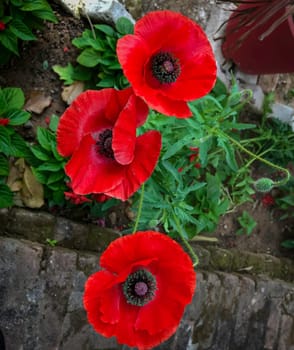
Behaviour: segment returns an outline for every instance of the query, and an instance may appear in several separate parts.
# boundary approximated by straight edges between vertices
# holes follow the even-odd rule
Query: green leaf
[[[226,95],[227,95],[227,88],[225,84],[218,78],[217,77],[216,83],[212,91],[213,94],[217,96]]]
[[[7,112],[11,110],[21,109],[23,107],[25,100],[24,94],[20,88],[3,88],[5,89],[0,89],[0,114],[6,113]]]
[[[13,194],[12,192],[7,185],[3,184],[0,184],[0,208],[4,208],[11,207],[13,204]]]
[[[107,36],[114,37],[116,36],[116,32],[115,31],[111,26],[103,24],[97,24],[93,26],[95,27],[93,28],[97,29],[102,32],[106,34]]]
[[[14,35],[22,40],[35,40],[36,38],[36,37],[32,32],[29,27],[26,26],[23,22],[23,21],[17,19],[13,19],[12,23],[11,21],[8,28]]]
[[[10,155],[16,157],[24,157],[24,158],[28,155],[29,149],[26,143],[22,137],[19,134],[15,133],[11,135],[11,136]]]
[[[37,129],[37,139],[40,144],[45,150],[50,151],[51,151],[51,141],[52,137],[49,131],[43,128],[39,127]]]
[[[47,180],[47,184],[49,185],[64,179],[65,177],[65,173],[63,172],[52,172],[54,173],[50,174]]]
[[[50,119],[49,128],[51,131],[56,132],[57,130],[57,129],[59,122],[59,117],[57,115],[53,114]]]
[[[114,87],[115,83],[115,78],[113,76],[109,76],[107,77],[106,77],[100,80],[99,83],[96,84],[97,87],[103,88]]]
[[[100,63],[100,55],[92,48],[88,48],[81,52],[81,53],[77,58],[77,62],[82,65],[86,67],[94,67]]]
[[[6,157],[2,154],[0,154],[0,176],[7,176],[9,172],[9,162],[7,157]]]
[[[31,149],[32,153],[36,156],[35,157],[42,161],[47,161],[51,159],[51,156],[47,153],[46,152],[42,147],[38,145],[35,145],[31,147]]]
[[[23,11],[29,11],[29,12],[37,10],[41,10],[47,7],[49,5],[45,3],[47,2],[43,0],[35,0],[33,1],[25,1],[22,6],[21,9]]]
[[[185,146],[191,144],[191,143],[193,140],[194,136],[189,134],[184,138],[179,140],[169,147],[168,147],[167,151],[163,154],[162,159],[165,160],[169,159]]]
[[[11,146],[10,137],[8,130],[5,127],[1,126],[0,127],[0,152],[1,152],[8,156],[9,154],[10,156],[10,150]]]
[[[40,184],[45,184],[47,183],[47,179],[48,177],[46,173],[42,171],[40,171],[36,168],[35,167],[31,167],[31,169],[34,175],[38,182],[42,183]]]
[[[32,14],[36,17],[42,20],[51,21],[49,22],[57,23],[58,21],[56,17],[51,9],[45,10],[47,9],[45,9],[41,10],[33,11]]]
[[[209,173],[206,174],[207,186],[207,200],[214,204],[218,205],[220,197],[220,181],[217,175],[214,175],[214,176]]]
[[[6,115],[6,117],[10,119],[9,125],[16,126],[22,125],[23,124],[27,122],[31,116],[29,112],[24,111],[20,110],[10,110]]]
[[[39,168],[36,168],[40,171],[50,171],[54,172],[62,169],[63,168],[61,164],[59,163],[52,162],[48,162],[46,163],[45,163],[37,167]]]
[[[235,156],[234,148],[225,140],[221,137],[218,137],[218,145],[222,148],[224,149],[227,163],[229,166],[233,171],[237,171],[238,170],[238,166],[236,161]]]
[[[58,74],[60,79],[63,80],[64,80],[64,84],[67,85],[73,84],[75,79],[74,78],[74,68],[70,62],[67,66],[63,67],[59,65],[54,65],[52,68],[54,72]]]
[[[19,56],[18,47],[18,40],[16,36],[10,31],[9,30],[5,30],[5,31],[0,32],[0,42],[3,46],[16,55]]]
[[[84,36],[78,38],[74,38],[72,41],[72,44],[76,47],[80,49],[84,49],[90,47],[97,51],[101,51],[102,53],[105,49],[105,46],[103,42],[103,41],[98,38],[95,39],[91,37],[86,36],[82,35]]]
[[[56,142],[55,140],[51,140],[51,150],[54,156],[54,158],[60,162],[61,161],[65,161],[65,158],[58,153],[57,148]]]
[[[129,34],[133,34],[134,30],[134,26],[133,24],[128,18],[124,17],[120,17],[117,21],[115,26],[117,31],[121,34],[124,35]]]
[[[294,248],[294,240],[286,240],[282,242],[281,245],[281,246],[285,248],[292,249]]]

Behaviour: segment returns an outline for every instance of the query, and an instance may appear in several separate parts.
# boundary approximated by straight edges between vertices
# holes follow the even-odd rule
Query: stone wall
[[[22,209],[0,210],[0,329],[5,339],[6,350],[111,350],[122,349],[114,339],[107,339],[95,333],[87,322],[82,300],[84,284],[88,276],[98,269],[99,252],[103,250],[110,240],[118,235],[114,232],[102,230],[95,226],[78,224],[62,218],[58,218],[46,213],[26,211]],[[262,255],[229,251],[212,247],[196,247],[201,263],[197,273],[197,288],[193,301],[187,308],[185,314],[176,334],[165,343],[155,349],[159,350],[260,350],[294,350],[294,292],[293,277],[294,265],[293,261]],[[36,240],[44,242],[47,237],[59,239],[57,248],[42,244]],[[79,237],[82,247],[77,246]],[[69,248],[72,243],[75,249]]]

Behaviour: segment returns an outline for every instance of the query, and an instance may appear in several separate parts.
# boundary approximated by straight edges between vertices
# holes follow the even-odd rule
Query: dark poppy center
[[[111,129],[107,129],[100,133],[99,135],[99,139],[96,144],[99,146],[99,153],[107,157],[108,158],[114,159],[114,154],[112,148],[112,131]]]
[[[156,54],[151,58],[151,68],[153,76],[161,83],[163,84],[167,84],[175,82],[180,74],[180,65],[178,59],[173,56],[172,54],[165,52],[160,52]]]
[[[125,296],[128,303],[133,305],[140,306],[144,306],[154,298],[156,289],[156,280],[154,276],[148,271],[144,269],[140,269],[129,275],[123,285],[123,292]]]

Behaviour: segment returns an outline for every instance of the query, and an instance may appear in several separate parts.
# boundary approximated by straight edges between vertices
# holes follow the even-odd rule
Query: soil
[[[32,113],[32,117],[21,132],[28,141],[34,140],[37,126],[46,126],[46,117],[55,114],[60,116],[68,105],[61,99],[62,83],[52,69],[53,65],[58,64],[65,65],[69,62],[75,62],[77,52],[70,41],[81,34],[87,24],[86,20],[74,18],[56,5],[52,5],[59,20],[58,24],[47,24],[44,30],[38,33],[38,40],[22,46],[20,58],[15,58],[6,66],[0,69],[0,83],[2,87],[19,87],[24,90],[27,101],[35,90],[41,92],[52,99],[51,105],[40,114]],[[254,252],[268,253],[278,256],[291,256],[290,251],[281,248],[280,243],[285,239],[293,237],[294,227],[293,219],[280,221],[280,212],[273,206],[264,206],[260,197],[238,208],[233,212],[224,216],[220,221],[216,232],[206,236],[218,238],[218,245],[225,248],[237,248]],[[154,9],[168,8],[180,11],[187,15],[192,15],[193,8],[187,4],[184,9],[182,1],[159,0],[155,2],[150,2],[153,6],[144,1],[140,12],[144,13]],[[119,227],[131,218],[128,205],[111,212],[105,220],[108,227]],[[237,219],[244,209],[256,220],[257,225],[250,235],[235,235],[240,226]],[[202,0],[191,2],[199,4]]]

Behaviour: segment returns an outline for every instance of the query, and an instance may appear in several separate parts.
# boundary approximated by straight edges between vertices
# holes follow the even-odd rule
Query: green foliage
[[[37,179],[44,187],[44,193],[49,205],[63,205],[65,201],[64,198],[64,193],[68,188],[66,185],[67,177],[64,171],[64,167],[66,163],[66,159],[59,155],[56,146],[56,131],[59,118],[53,114],[49,125],[49,129],[38,127],[37,130],[37,144],[31,146],[31,151],[34,157],[30,159],[33,173]]]
[[[290,249],[294,249],[294,240],[286,240],[282,242],[281,245],[282,247]]]
[[[29,148],[24,140],[17,132],[13,126],[19,126],[27,122],[30,117],[29,113],[22,110],[25,100],[23,92],[20,88],[0,88],[0,208],[9,207],[13,205],[13,194],[5,183],[4,179],[8,176],[9,170],[9,157],[28,157],[30,153]],[[1,121],[6,120],[8,124],[6,125],[1,125]]]
[[[47,244],[52,247],[55,247],[58,241],[54,239],[47,238],[46,241]]]
[[[245,233],[246,235],[250,235],[255,227],[256,227],[257,223],[248,213],[247,211],[243,211],[241,216],[237,219],[241,227],[236,233],[240,235]]]
[[[12,55],[19,55],[19,41],[25,41],[36,40],[36,36],[33,34],[34,29],[38,29],[42,28],[43,21],[57,22],[56,18],[50,6],[46,0],[2,0],[0,4],[0,22],[6,27],[0,31],[0,65],[7,63]]]
[[[231,140],[240,140],[240,131],[251,129],[256,125],[241,123],[237,120],[239,112],[250,97],[249,91],[238,92],[235,85],[229,94],[222,83],[218,82],[212,93],[191,103],[190,107],[193,113],[193,117],[185,119],[168,118],[152,111],[147,121],[142,128],[142,132],[149,129],[158,129],[162,134],[162,150],[160,159],[152,176],[146,183],[143,205],[143,209],[139,224],[140,229],[146,229],[161,225],[170,235],[174,235],[181,229],[186,238],[191,238],[202,232],[210,232],[214,231],[221,216],[236,206],[251,200],[251,196],[254,192],[249,170],[245,165],[246,158],[240,156]],[[138,194],[135,198],[134,209],[138,206]]]
[[[61,80],[63,80],[65,85],[69,85],[76,81],[82,81],[86,82],[86,88],[94,88],[92,89],[113,87],[119,89],[125,88],[128,84],[127,80],[124,76],[116,55],[116,44],[118,39],[123,36],[133,32],[133,24],[127,19],[123,17],[118,19],[115,28],[105,24],[95,24],[92,29],[86,29],[81,36],[72,40],[72,44],[80,50],[77,60],[77,64],[74,66],[70,63],[64,67],[57,65],[53,66],[53,70],[58,74]]]

